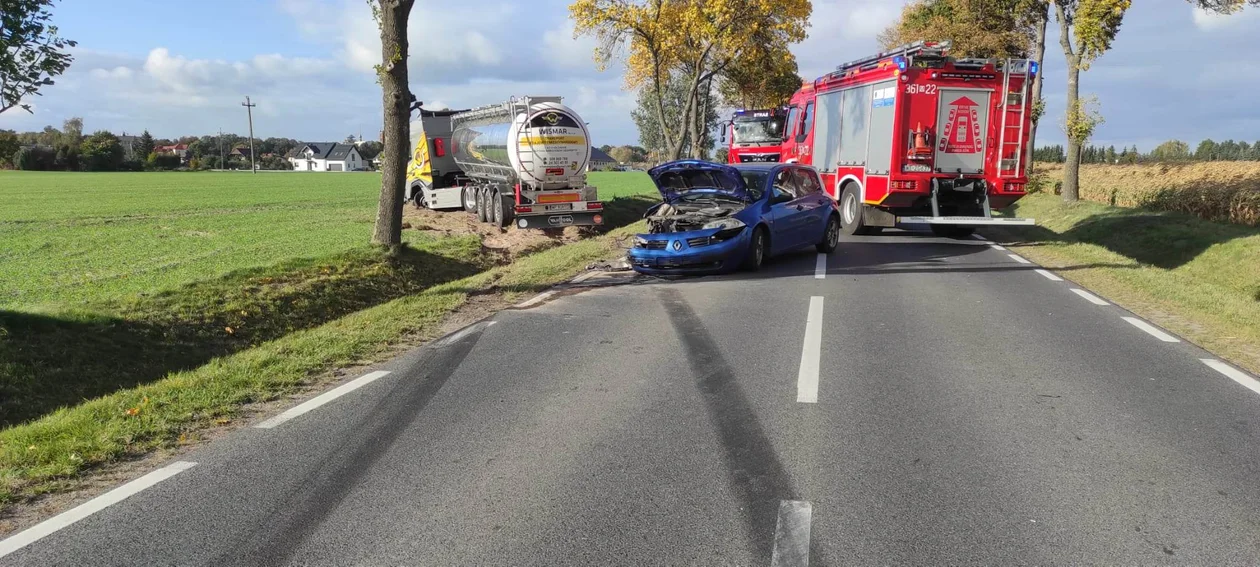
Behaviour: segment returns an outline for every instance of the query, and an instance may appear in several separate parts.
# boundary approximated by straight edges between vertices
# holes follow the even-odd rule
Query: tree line
[[[1260,140],[1253,144],[1243,141],[1226,140],[1220,143],[1206,138],[1192,152],[1188,143],[1178,140],[1171,140],[1161,143],[1149,152],[1143,153],[1135,146],[1121,148],[1118,152],[1114,145],[1105,147],[1089,145],[1082,148],[1080,163],[1087,164],[1120,164],[1231,161],[1260,161]],[[1066,159],[1066,151],[1063,145],[1053,145],[1037,148],[1034,152],[1034,161],[1046,163],[1064,163]]]
[[[40,131],[18,132],[0,129],[0,168],[48,171],[130,171],[188,169],[249,169],[250,139],[233,133],[172,138],[155,138],[146,130],[138,136],[132,136],[126,145],[120,136],[103,130],[84,136],[82,118],[74,117],[65,121],[61,130],[50,125]],[[253,146],[258,155],[257,164],[260,169],[287,170],[294,168],[285,156],[302,142],[292,138],[271,137],[253,139]],[[382,151],[380,142],[370,141],[359,144],[359,153],[368,161]],[[157,147],[187,144],[185,157],[155,151]],[[355,137],[349,136],[345,142],[355,144]]]

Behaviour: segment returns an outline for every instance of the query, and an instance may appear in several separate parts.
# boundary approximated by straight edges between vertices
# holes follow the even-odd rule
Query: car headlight
[[[647,245],[647,240],[639,235],[634,238],[634,247],[639,248],[645,248]]]
[[[702,229],[719,229],[726,230],[743,228],[747,225],[741,221],[735,218],[726,218],[710,222],[703,225]]]

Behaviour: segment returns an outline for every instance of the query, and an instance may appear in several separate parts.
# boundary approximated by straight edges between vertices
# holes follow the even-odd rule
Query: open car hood
[[[737,169],[730,166],[701,160],[681,160],[665,163],[651,169],[648,172],[666,203],[673,203],[679,200],[681,196],[690,192],[725,195],[743,201],[747,201],[748,193],[743,178]]]

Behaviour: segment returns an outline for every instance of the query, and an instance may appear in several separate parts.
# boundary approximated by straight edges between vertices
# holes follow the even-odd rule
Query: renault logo
[[[680,251],[682,248],[682,243],[681,241],[675,240],[672,244],[672,248],[676,251]]]

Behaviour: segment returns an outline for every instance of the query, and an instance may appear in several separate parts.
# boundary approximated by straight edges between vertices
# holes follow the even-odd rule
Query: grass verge
[[[519,258],[514,262],[423,289],[311,326],[262,341],[250,348],[208,360],[202,365],[168,374],[164,378],[119,390],[0,431],[0,511],[33,496],[70,489],[82,475],[104,464],[139,457],[158,449],[180,446],[206,430],[229,423],[249,404],[271,400],[299,391],[330,369],[369,362],[401,345],[434,337],[444,318],[476,295],[500,294],[505,301],[540,291],[574,276],[589,263],[609,256],[642,225],[632,222],[646,201],[637,198],[611,201],[608,213],[619,227],[607,233]],[[179,318],[198,301],[181,302],[155,311]],[[237,307],[229,296],[217,312],[232,314]],[[343,290],[331,294],[315,293],[313,297],[346,298]],[[302,305],[277,306],[277,310],[302,309]],[[324,267],[302,265],[298,267],[322,272]],[[274,328],[288,330],[283,323],[272,323]]]
[[[1153,321],[1255,373],[1260,373],[1260,229],[1205,221],[1191,215],[1121,208],[1087,202],[1068,204],[1053,195],[1032,194],[1011,207],[1014,215],[1037,218],[1038,227],[985,230],[987,235],[1006,242],[1019,253],[1126,308]]]

